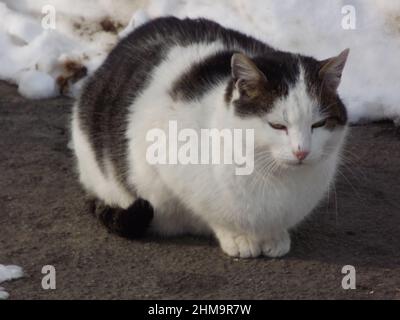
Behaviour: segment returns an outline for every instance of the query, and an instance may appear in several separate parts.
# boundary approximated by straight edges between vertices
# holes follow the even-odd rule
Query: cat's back
[[[130,34],[119,42],[96,72],[89,78],[84,86],[75,108],[74,117],[90,142],[98,162],[101,166],[107,153],[120,176],[124,176],[127,167],[125,154],[127,147],[127,142],[124,133],[127,129],[130,110],[140,96],[152,85],[156,84],[158,91],[151,92],[150,96],[160,96],[160,90],[164,93],[173,91],[172,85],[197,63],[203,61],[217,52],[223,54],[200,66],[197,73],[193,76],[201,81],[196,84],[199,90],[208,89],[209,84],[221,75],[227,75],[230,71],[230,58],[233,50],[250,51],[256,53],[266,52],[271,49],[261,42],[234,30],[227,29],[214,22],[204,19],[179,19],[172,17],[164,17],[149,22],[137,28]],[[190,91],[190,87],[182,89]],[[187,83],[184,78],[183,85]]]
[[[220,51],[240,50],[260,54],[271,50],[267,45],[253,38],[236,31],[225,28],[215,22],[204,19],[180,19],[172,17],[165,17],[153,20],[137,28],[118,43],[101,66],[87,82],[80,98],[80,103],[84,109],[88,105],[98,105],[98,103],[108,104],[112,103],[117,108],[121,105],[130,104],[134,98],[148,86],[154,69],[164,62],[171,50],[178,49],[183,50],[193,48],[197,56],[192,55],[194,59],[200,60],[211,54],[208,49],[204,51],[197,49],[218,45]],[[179,50],[176,50],[174,58],[179,61],[181,58]],[[101,99],[97,98],[101,95]]]

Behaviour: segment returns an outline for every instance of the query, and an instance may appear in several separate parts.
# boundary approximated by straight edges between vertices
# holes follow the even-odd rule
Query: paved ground
[[[72,102],[66,98],[42,101],[28,101],[18,96],[14,87],[0,82],[0,263],[22,265],[28,275],[20,280],[3,284],[10,293],[12,299],[141,299],[145,298],[246,299],[300,299],[400,298],[400,135],[389,123],[353,127],[348,149],[349,162],[339,178],[336,187],[336,198],[331,191],[330,199],[293,233],[293,248],[290,254],[282,259],[237,260],[224,256],[212,240],[191,238],[169,239],[146,239],[142,241],[129,241],[109,234],[87,211],[83,194],[77,182],[73,167],[73,158],[67,147],[68,137],[68,120]],[[57,289],[53,291],[41,290],[41,267],[49,264],[55,266],[57,271]],[[357,290],[344,291],[341,287],[341,270],[344,265],[354,265],[357,272]]]

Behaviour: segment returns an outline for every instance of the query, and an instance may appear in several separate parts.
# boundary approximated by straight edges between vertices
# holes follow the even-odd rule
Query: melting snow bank
[[[140,1],[119,0],[115,1],[107,0],[74,1],[54,0],[43,1],[5,0],[0,6],[0,79],[17,84],[20,94],[31,99],[49,98],[62,94],[73,96],[77,94],[84,78],[98,67],[120,38],[118,33],[124,31],[124,27],[128,25],[132,14]],[[42,8],[46,5],[53,5],[56,13],[56,29],[42,27],[42,20],[50,13],[42,14]],[[130,24],[129,29],[134,27]]]
[[[74,87],[80,87],[76,84],[89,73],[97,68],[117,41],[117,36],[101,30],[101,25],[89,24],[84,20],[72,18],[68,19],[60,17],[57,23],[57,29],[43,29],[41,25],[41,18],[34,19],[32,15],[18,13],[8,8],[4,3],[0,3],[0,78],[18,85],[19,91],[23,96],[33,99],[53,97],[62,94],[74,95]]]
[[[60,94],[77,95],[84,78],[98,67],[118,40],[138,25],[158,16],[172,15],[182,18],[206,17],[227,26],[252,35],[279,49],[310,55],[322,59],[335,55],[348,46],[351,50],[344,74],[340,92],[349,110],[350,119],[354,122],[365,119],[374,120],[388,118],[400,121],[400,64],[398,60],[400,53],[400,0],[377,1],[373,0],[340,0],[325,2],[314,0],[305,1],[295,0],[280,1],[272,0],[221,0],[217,2],[213,0],[89,0],[85,1],[67,0],[26,1],[22,0],[4,0],[0,5],[0,78],[18,84],[20,93],[29,98],[51,97]],[[42,16],[41,9],[44,4],[54,5],[57,13],[57,30],[43,30],[40,23]],[[344,29],[342,22],[348,22],[353,18],[355,29]]]
[[[12,265],[6,266],[0,264],[0,283],[11,280],[21,278],[23,275],[23,271],[21,267]],[[0,300],[9,298],[9,294],[5,291],[4,292],[4,288],[0,287]]]

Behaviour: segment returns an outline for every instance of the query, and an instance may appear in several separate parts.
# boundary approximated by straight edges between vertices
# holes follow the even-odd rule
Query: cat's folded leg
[[[249,234],[243,233],[234,232],[227,229],[218,227],[214,227],[213,229],[216,236],[219,242],[221,248],[224,252],[230,256],[234,257],[247,258],[254,258],[259,256],[262,252],[261,241],[256,237]]]
[[[274,232],[267,237],[262,243],[262,254],[266,256],[274,258],[276,257],[280,257],[286,254],[290,251],[291,244],[290,233],[286,230],[282,230],[284,231]]]
[[[89,197],[87,204],[91,213],[93,213],[111,233],[114,233],[127,238],[136,239],[144,236],[153,218],[154,210],[152,206],[148,201],[141,198],[136,199],[129,207],[125,209],[118,207],[112,207],[97,199],[90,200]]]

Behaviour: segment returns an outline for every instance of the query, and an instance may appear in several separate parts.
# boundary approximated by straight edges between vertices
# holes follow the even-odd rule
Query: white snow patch
[[[23,277],[23,271],[21,267],[13,265],[6,266],[0,264],[0,283],[11,280],[16,279]],[[5,288],[0,287],[0,300],[9,298],[9,294],[3,289]]]
[[[48,74],[40,71],[32,70],[25,72],[21,75],[18,90],[21,95],[31,99],[39,99],[48,98],[56,95],[57,93],[56,84],[55,79]]]
[[[53,0],[45,1],[21,1],[0,1],[0,79],[5,80],[18,85],[20,93],[28,98],[35,99],[57,96],[65,88],[59,87],[58,79],[72,76],[64,68],[63,63],[69,60],[80,63],[87,68],[89,74],[93,72],[101,63],[119,39],[118,32],[106,31],[102,24],[106,20],[111,27],[120,28],[127,24],[134,10],[128,8],[136,8],[135,4],[127,0],[112,1],[108,0],[74,1]],[[51,4],[57,9],[56,29],[44,29],[41,24],[43,16],[41,12],[42,6]],[[66,93],[70,95],[76,94],[81,84],[72,82]],[[26,79],[36,81],[45,80],[44,84],[28,83]],[[52,82],[49,77],[53,78]]]

